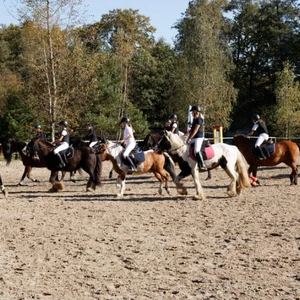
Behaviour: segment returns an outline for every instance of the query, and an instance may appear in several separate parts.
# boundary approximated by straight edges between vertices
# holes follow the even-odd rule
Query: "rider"
[[[34,138],[39,138],[43,140],[45,140],[44,134],[42,130],[42,128],[40,124],[36,124],[34,127],[34,129],[35,133],[36,133]]]
[[[198,161],[198,168],[199,166],[200,171],[206,171],[207,169],[204,163],[204,161],[201,152],[201,148],[204,138],[204,120],[202,115],[200,106],[196,105],[193,105],[190,110],[192,113],[193,117],[193,121],[192,126],[187,139],[187,143],[194,142],[194,153]]]
[[[66,150],[69,146],[69,134],[67,129],[68,123],[66,120],[63,120],[59,123],[60,127],[60,131],[59,138],[56,139],[53,143],[54,145],[58,145],[54,150],[54,154],[59,158],[60,162],[59,167],[61,168],[65,167],[65,163],[62,158],[60,154],[61,151]]]
[[[83,139],[84,141],[88,141],[89,143],[89,147],[91,148],[96,144],[98,140],[93,128],[92,124],[91,123],[87,123],[85,126],[86,130],[87,130],[87,134],[86,135]]]
[[[255,148],[258,150],[259,154],[259,159],[261,160],[266,159],[266,158],[262,150],[261,146],[263,142],[268,140],[269,138],[268,130],[266,124],[260,117],[257,113],[252,116],[252,120],[254,124],[251,130],[246,136],[251,136],[255,134],[255,136],[259,136],[258,137],[255,143]]]
[[[171,120],[170,129],[171,132],[174,133],[178,134],[179,132],[177,117],[177,115],[176,114],[172,114],[170,117]]]
[[[45,140],[44,133],[43,133],[41,128],[42,128],[40,124],[36,124],[33,129],[34,129],[35,133],[35,137],[34,135],[33,138],[42,138],[40,139]],[[28,151],[27,147],[27,143],[24,148],[22,150],[23,154],[26,155],[27,155],[27,151]]]
[[[165,121],[165,124],[164,129],[168,131],[172,130],[170,128],[171,123],[171,119],[169,118],[168,117]]]
[[[135,138],[134,138],[132,125],[129,118],[125,116],[121,119],[120,124],[121,128],[124,129],[123,135],[123,139],[121,142],[121,144],[125,143],[125,149],[123,153],[123,157],[129,162],[132,169],[132,171],[137,171],[137,170],[130,156],[129,155],[131,151],[135,148],[136,144]]]

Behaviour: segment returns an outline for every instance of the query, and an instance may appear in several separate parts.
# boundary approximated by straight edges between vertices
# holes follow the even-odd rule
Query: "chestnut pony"
[[[46,167],[51,171],[50,180],[53,186],[51,191],[58,191],[63,189],[64,187],[63,183],[56,180],[58,171],[65,171],[70,172],[82,169],[90,175],[89,179],[86,187],[87,191],[94,191],[96,188],[96,186],[101,184],[101,180],[102,162],[100,156],[92,152],[88,145],[82,142],[82,145],[74,146],[73,155],[67,158],[67,163],[65,167],[61,168],[57,167],[57,158],[53,151],[56,147],[52,144],[39,138],[35,139],[32,139],[28,146],[29,151],[32,157],[37,160],[44,159],[46,163]]]
[[[152,150],[147,150],[149,151],[144,151],[145,160],[137,164],[137,172],[133,172],[133,174],[141,174],[149,172],[153,172],[155,176],[160,182],[159,193],[161,196],[162,192],[162,186],[165,182],[165,189],[170,196],[169,185],[169,175],[166,171],[167,169],[173,179],[176,177],[175,170],[175,165],[169,154],[157,153]],[[117,186],[119,189],[118,197],[123,197],[125,189],[125,182],[126,176],[129,170],[129,166],[125,163],[122,155],[124,148],[120,144],[108,141],[98,144],[95,148],[98,154],[99,152],[102,160],[109,160],[112,162],[115,172],[119,174],[117,181]]]
[[[259,166],[274,166],[284,162],[287,166],[291,167],[292,171],[290,175],[290,185],[297,185],[298,169],[297,165],[299,154],[299,148],[297,144],[291,141],[287,140],[280,141],[274,144],[274,153],[269,157],[263,160],[259,160],[252,152],[252,149],[255,141],[251,140],[247,137],[243,135],[236,135],[233,139],[233,145],[236,145],[245,157],[249,166],[248,172],[251,178],[258,184],[260,184],[259,180],[256,179],[257,174],[257,170]]]

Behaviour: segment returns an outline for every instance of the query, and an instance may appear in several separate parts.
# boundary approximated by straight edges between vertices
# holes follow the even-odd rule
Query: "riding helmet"
[[[124,122],[125,123],[129,123],[130,121],[131,120],[127,117],[126,116],[122,117],[122,118],[120,122],[120,124]]]
[[[33,127],[36,129],[41,129],[41,125],[39,124],[37,124]]]
[[[252,117],[253,122],[254,121],[258,121],[260,118],[261,117],[257,114],[254,114]]]
[[[66,120],[62,120],[59,124],[60,125],[66,126],[67,127],[68,126],[68,122]]]
[[[176,114],[172,114],[171,116],[170,114],[170,119],[177,119],[177,115]]]
[[[199,105],[193,105],[190,110],[190,111],[194,111],[201,112],[201,109]]]

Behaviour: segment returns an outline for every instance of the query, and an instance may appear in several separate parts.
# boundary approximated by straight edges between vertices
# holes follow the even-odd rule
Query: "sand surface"
[[[258,174],[264,186],[243,190],[239,197],[229,198],[225,192],[229,179],[222,169],[213,170],[211,180],[205,181],[206,174],[200,174],[207,199],[203,201],[193,201],[194,189],[191,176],[183,181],[188,188],[188,197],[177,196],[175,185],[171,183],[171,195],[157,195],[158,182],[152,174],[135,177],[129,175],[124,199],[118,199],[114,178],[108,179],[110,162],[103,162],[102,187],[91,193],[85,192],[86,174],[79,175],[76,184],[66,179],[64,192],[50,194],[49,171],[45,169],[34,169],[32,174],[42,182],[25,181],[28,186],[16,186],[23,172],[21,161],[13,161],[9,167],[2,161],[0,165],[1,174],[9,193],[8,200],[0,195],[0,299],[167,299],[300,299],[300,186],[289,186],[290,169],[282,164],[277,167],[261,169]]]

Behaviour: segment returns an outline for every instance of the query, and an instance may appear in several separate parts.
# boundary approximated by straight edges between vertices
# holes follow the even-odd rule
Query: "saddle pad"
[[[139,151],[141,152],[137,152],[131,155],[135,156],[134,157],[134,159],[137,164],[145,161],[145,155],[143,151]]]
[[[213,148],[210,144],[210,146],[208,146],[204,149],[206,158],[207,160],[212,159],[215,155],[215,153]]]
[[[203,157],[204,160],[208,160],[213,158],[215,155],[213,148],[211,145],[207,145],[209,146],[205,146],[205,148],[202,147],[201,149],[201,153]],[[191,145],[189,153],[191,158],[196,161],[197,161],[197,159],[194,154],[194,147],[195,146]]]

